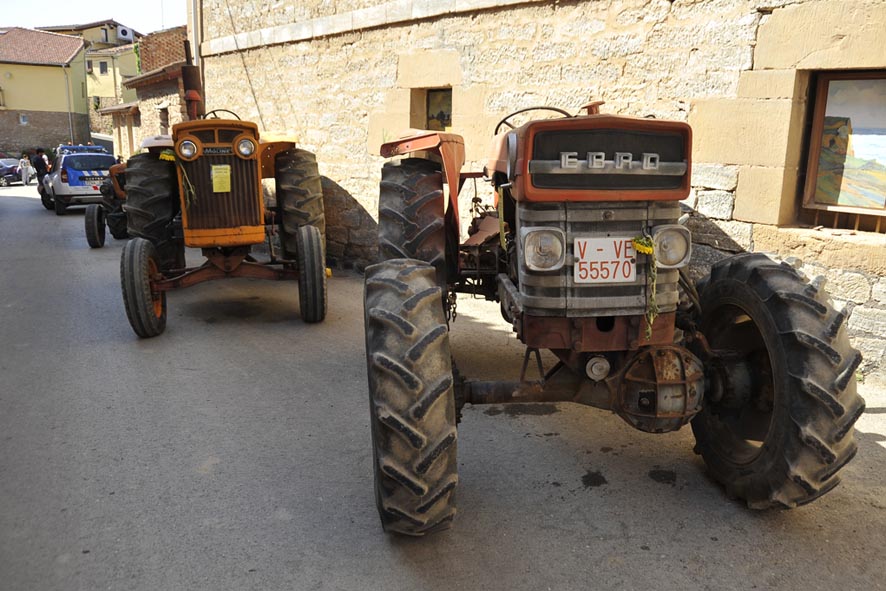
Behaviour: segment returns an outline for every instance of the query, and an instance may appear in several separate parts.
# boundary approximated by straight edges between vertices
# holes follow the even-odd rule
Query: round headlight
[[[186,159],[190,159],[195,157],[197,153],[197,147],[195,143],[189,140],[185,140],[180,143],[179,148],[179,152],[182,157]]]
[[[523,240],[525,263],[528,269],[536,271],[549,271],[559,269],[563,265],[565,258],[564,238],[561,231],[549,229],[527,230]]]
[[[681,226],[668,226],[655,230],[653,238],[657,266],[665,268],[681,267],[688,262],[691,252],[691,242],[689,230]]]
[[[247,139],[241,139],[237,145],[237,149],[240,155],[247,157],[253,154],[255,150],[255,144],[251,141]]]

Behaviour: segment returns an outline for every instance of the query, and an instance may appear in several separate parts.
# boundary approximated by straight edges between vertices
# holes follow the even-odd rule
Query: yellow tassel
[[[164,149],[160,154],[159,159],[165,161],[176,161],[175,154],[171,149]]]
[[[649,255],[653,253],[653,245],[651,239],[647,237],[642,236],[640,237],[636,237],[632,239],[632,243],[634,247],[637,252],[645,255]]]

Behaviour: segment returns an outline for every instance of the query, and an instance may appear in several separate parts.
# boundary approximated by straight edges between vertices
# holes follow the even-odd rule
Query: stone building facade
[[[531,105],[554,105],[574,112],[589,99],[604,100],[603,112],[690,121],[694,131],[694,191],[685,204],[691,211],[698,263],[704,264],[729,251],[754,250],[804,258],[809,272],[825,274],[838,305],[855,306],[848,327],[865,356],[865,371],[886,365],[886,219],[877,229],[878,215],[857,217],[847,229],[837,213],[804,210],[801,203],[813,84],[819,71],[886,71],[886,47],[881,38],[886,26],[886,4],[879,0],[612,0],[305,0],[258,4],[247,0],[204,0],[191,16],[192,38],[199,45],[208,109],[229,108],[265,129],[297,135],[304,146],[316,152],[327,186],[330,251],[361,264],[372,259],[380,170],[379,145],[409,127],[421,126],[421,111],[428,90],[447,89],[452,93],[452,130],[465,136],[470,169],[480,170],[493,127],[504,114]]]

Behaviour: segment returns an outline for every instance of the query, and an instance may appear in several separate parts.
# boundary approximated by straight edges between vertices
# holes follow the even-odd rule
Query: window
[[[169,113],[168,108],[163,108],[159,110],[160,130],[160,135],[165,135],[169,133]]]
[[[105,61],[100,61],[99,64],[99,70],[101,75],[107,75],[108,73],[108,63]]]
[[[426,129],[441,131],[445,131],[452,127],[452,89],[429,89],[427,92]]]
[[[410,126],[414,128],[441,131],[446,131],[452,127],[452,88],[433,89],[413,88],[411,92],[410,119]]]
[[[875,224],[877,232],[886,222],[880,219],[886,215],[886,71],[868,72],[844,72],[821,72],[813,83],[815,89],[803,206],[808,209],[820,211],[830,212],[834,226],[839,226],[839,214],[854,214],[856,230],[862,221]]]
[[[87,73],[92,73],[93,69],[93,67],[92,60],[86,60],[86,69]]]
[[[101,37],[101,41],[107,43],[108,41],[108,31],[105,27],[100,30]]]

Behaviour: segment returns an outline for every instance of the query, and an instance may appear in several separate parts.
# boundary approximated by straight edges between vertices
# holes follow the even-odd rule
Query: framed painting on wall
[[[804,207],[841,212],[869,214],[886,217],[886,71],[873,72],[833,72],[818,74],[803,203]]]

